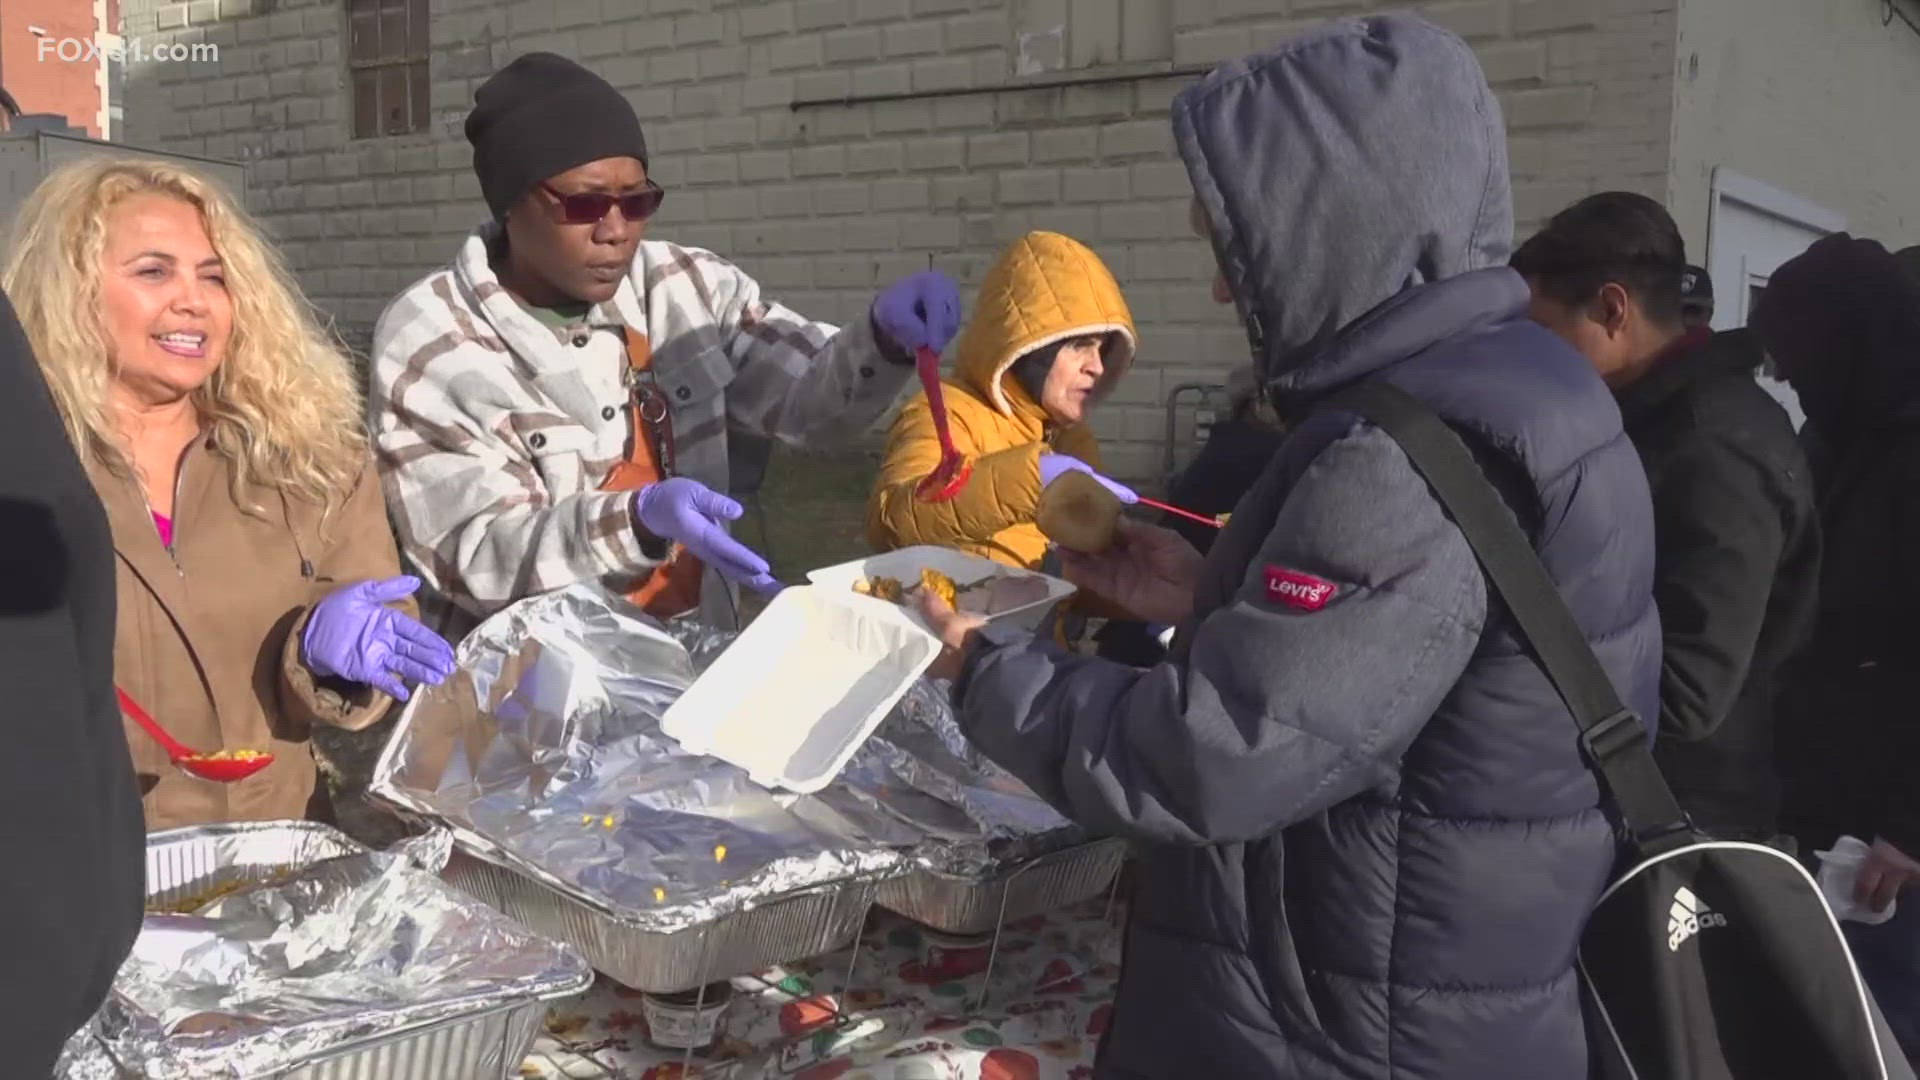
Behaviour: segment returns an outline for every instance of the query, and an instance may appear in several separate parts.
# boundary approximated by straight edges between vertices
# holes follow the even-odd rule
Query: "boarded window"
[[[427,130],[430,119],[428,0],[346,0],[348,23],[348,56],[353,138],[367,138]]]

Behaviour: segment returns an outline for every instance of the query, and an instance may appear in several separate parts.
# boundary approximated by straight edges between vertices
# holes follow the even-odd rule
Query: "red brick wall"
[[[92,0],[6,0],[0,7],[0,83],[10,92],[24,113],[51,113],[65,116],[71,125],[99,138],[100,92],[97,79],[105,58],[97,53],[89,59],[84,54],[98,31]],[[28,26],[45,30],[44,39],[29,32]],[[61,60],[58,54],[64,42],[65,53],[75,60]]]

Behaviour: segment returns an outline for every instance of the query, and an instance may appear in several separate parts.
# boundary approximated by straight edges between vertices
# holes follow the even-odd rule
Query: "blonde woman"
[[[437,683],[453,670],[451,649],[410,615],[417,580],[401,577],[346,358],[322,334],[272,248],[228,195],[191,171],[147,161],[90,160],[65,167],[45,180],[21,210],[1,285],[13,299],[71,438],[108,513],[117,559],[116,682],[164,726],[197,751],[269,751],[276,761],[246,780],[223,786],[174,770],[160,747],[136,725],[125,724],[150,829],[217,821],[300,818],[315,810],[316,767],[306,744],[314,722],[358,729],[376,721],[411,682]]]

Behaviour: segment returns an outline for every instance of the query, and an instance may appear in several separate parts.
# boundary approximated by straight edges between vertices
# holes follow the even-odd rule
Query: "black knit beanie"
[[[538,184],[578,166],[601,159],[626,156],[647,163],[647,152],[639,120],[625,97],[605,80],[570,60],[551,53],[537,52],[520,56],[487,80],[475,93],[475,105],[465,124],[466,137],[473,147],[475,172],[485,199],[496,221],[504,218],[509,208]]]

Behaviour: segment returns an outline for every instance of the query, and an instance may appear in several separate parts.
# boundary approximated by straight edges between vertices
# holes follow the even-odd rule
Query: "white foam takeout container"
[[[798,586],[784,589],[662,715],[662,731],[690,752],[715,757],[741,768],[759,785],[808,795],[826,786],[939,654],[940,640],[903,608],[829,586]]]
[[[907,586],[917,585],[921,570],[931,568],[951,578],[963,587],[993,575],[1034,577],[1046,583],[1048,590],[1047,598],[990,616],[989,622],[1005,622],[1027,630],[1036,630],[1048,612],[1058,603],[1078,590],[1074,585],[1056,577],[1006,566],[988,559],[944,547],[921,545],[895,550],[808,572],[809,582],[830,590],[840,590],[871,603],[900,607],[889,602],[853,593],[854,582],[875,577],[888,577],[901,580]],[[923,623],[916,609],[902,607],[918,623]]]

